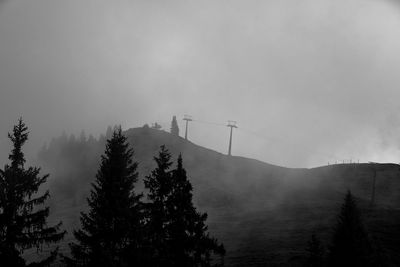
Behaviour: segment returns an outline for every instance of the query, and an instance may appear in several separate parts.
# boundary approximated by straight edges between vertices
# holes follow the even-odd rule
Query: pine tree
[[[192,187],[186,176],[186,172],[182,164],[182,156],[178,158],[177,169],[169,170],[172,164],[171,160],[171,156],[165,146],[161,146],[159,154],[155,159],[157,166],[145,180],[145,186],[149,190],[148,197],[148,230],[150,234],[150,246],[154,250],[150,253],[153,260],[150,266],[212,266],[211,254],[214,254],[223,256],[225,252],[223,245],[218,244],[217,240],[209,236],[205,222],[207,218],[206,214],[198,213],[194,207],[192,201]]]
[[[126,137],[123,134],[121,128],[119,128],[113,132],[111,139],[107,140],[106,149],[104,154],[101,158],[101,164],[96,176],[96,181],[92,185],[91,195],[88,199],[89,213],[81,213],[81,221],[82,229],[74,232],[74,235],[78,243],[74,243],[70,244],[72,259],[66,258],[66,262],[72,266],[133,266],[140,260],[142,217],[140,195],[135,194],[134,189],[137,178],[137,163],[132,161],[133,150],[129,148]]]
[[[171,134],[178,136],[179,136],[179,128],[177,123],[176,116],[173,116],[173,118],[171,124],[171,128],[170,130]]]
[[[25,262],[22,256],[23,251],[32,248],[37,248],[39,252],[44,244],[58,243],[63,238],[66,231],[60,232],[61,222],[56,225],[51,227],[47,226],[47,219],[49,215],[49,207],[41,207],[50,195],[48,190],[42,194],[38,193],[41,185],[45,183],[49,175],[39,176],[40,168],[36,167],[25,168],[25,158],[22,148],[25,143],[28,139],[28,128],[20,117],[17,125],[14,126],[13,132],[8,134],[9,139],[13,142],[13,148],[9,156],[10,164],[5,165],[4,170],[0,170],[0,262],[2,266],[25,266]],[[56,258],[57,252],[57,247],[48,258],[36,264],[40,266],[51,263]]]
[[[361,216],[355,201],[350,191],[347,192],[344,203],[341,208],[341,212],[338,216],[338,221],[333,233],[332,245],[330,249],[329,262],[329,266],[352,266],[356,267],[360,266],[373,266],[373,250],[369,240],[368,236],[361,219]]]
[[[310,267],[319,267],[324,266],[324,249],[320,241],[315,234],[312,234],[311,239],[309,240],[307,249],[308,257],[305,266]]]
[[[169,241],[169,246],[171,249],[171,266],[211,266],[211,255],[214,254],[223,257],[225,253],[224,247],[215,238],[211,238],[207,232],[208,227],[205,223],[207,216],[206,212],[203,214],[196,211],[192,201],[192,186],[187,177],[186,171],[183,167],[182,155],[179,155],[176,169],[172,171],[172,191],[170,196],[167,201],[167,206],[169,221],[168,227]]]
[[[166,228],[168,221],[166,202],[171,193],[172,187],[171,173],[169,169],[172,164],[170,160],[171,156],[167,149],[162,145],[158,157],[154,157],[157,167],[144,179],[145,186],[148,190],[147,197],[149,201],[147,204],[147,215],[148,221],[147,226],[149,235],[148,239],[152,261],[150,265],[155,267],[168,266],[169,253],[166,241],[168,237]]]

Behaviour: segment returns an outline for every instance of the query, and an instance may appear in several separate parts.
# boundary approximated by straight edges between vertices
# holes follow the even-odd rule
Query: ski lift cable
[[[283,142],[287,143],[289,139],[285,139],[281,137],[277,136],[273,138],[268,138],[264,136],[265,135],[253,131],[242,127],[239,130],[247,134],[250,134],[258,138],[268,142],[273,142],[274,140],[278,140],[278,142]],[[334,155],[329,153],[322,152],[318,152],[313,150],[309,147],[305,147],[302,149],[305,149],[312,153],[320,155],[326,158],[328,158],[339,162],[338,158]]]
[[[278,140],[278,142],[283,142],[287,143],[289,139],[285,139],[285,140],[281,137],[277,136],[273,138],[268,138],[266,137],[262,134],[258,132],[253,131],[246,128],[240,127],[241,128],[237,128],[243,133],[252,135],[258,138],[268,142],[273,142],[273,140],[271,139]],[[309,152],[323,156],[323,157],[331,159],[333,161],[340,162],[343,160],[339,160],[335,155],[329,153],[319,152],[313,150],[309,147],[305,147],[302,149],[307,149]],[[198,123],[212,125],[221,127],[225,127],[228,125],[221,123],[208,121],[204,120],[192,119],[193,122],[197,122]],[[168,122],[159,122],[164,125],[168,125]]]
[[[271,138],[267,138],[262,134],[256,132],[242,127],[241,127],[237,129],[246,134],[250,134],[256,137],[265,141],[272,142]],[[326,153],[314,151],[310,148],[304,148],[315,154],[317,154],[325,157],[339,162],[339,161],[335,155]],[[206,121],[202,120],[197,120],[193,119],[194,122],[218,126],[226,126],[226,124],[219,123]],[[279,137],[275,137],[272,139],[279,140],[279,142],[286,142],[287,144],[287,140],[282,140],[284,139]]]
[[[226,126],[226,124],[219,123],[206,121],[202,120],[192,119],[193,122],[197,122],[200,123],[213,125],[220,126]]]

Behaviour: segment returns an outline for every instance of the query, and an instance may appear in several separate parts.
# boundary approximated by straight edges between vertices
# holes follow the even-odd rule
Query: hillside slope
[[[210,232],[223,242],[227,249],[226,266],[296,265],[301,263],[304,257],[304,249],[312,232],[316,232],[327,246],[339,206],[346,191],[351,190],[365,210],[367,225],[374,237],[378,238],[386,252],[393,262],[400,263],[400,259],[396,248],[400,247],[400,195],[399,166],[392,164],[375,165],[367,164],[353,164],[335,165],[311,169],[293,169],[276,166],[252,159],[225,155],[199,146],[166,132],[147,128],[133,128],[125,132],[135,152],[135,160],[139,162],[139,175],[138,192],[143,190],[142,179],[154,168],[153,156],[157,154],[160,146],[165,144],[175,159],[182,152],[185,167],[194,188],[194,199],[196,207],[209,214],[208,224]],[[70,234],[73,228],[79,227],[79,212],[86,209],[86,197],[98,166],[100,155],[104,149],[104,140],[90,143],[85,149],[79,149],[83,144],[72,149],[72,143],[65,143],[65,147],[61,146],[51,148],[41,153],[39,163],[47,171],[51,173],[50,187],[52,194],[52,220],[62,219]],[[379,167],[376,179],[375,201],[373,209],[369,209],[373,179],[373,168]],[[62,252],[68,253],[67,243],[71,241],[72,234],[61,244]],[[68,153],[60,153],[64,150],[68,149]]]

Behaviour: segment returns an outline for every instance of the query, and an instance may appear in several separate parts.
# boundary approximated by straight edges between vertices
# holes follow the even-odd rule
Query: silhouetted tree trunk
[[[61,222],[56,225],[51,227],[47,226],[47,220],[49,213],[49,207],[41,207],[49,197],[49,190],[40,195],[38,192],[41,185],[45,182],[49,175],[39,176],[40,168],[36,167],[25,168],[25,159],[22,147],[28,139],[28,128],[20,118],[18,124],[14,126],[13,132],[8,134],[9,139],[13,142],[13,148],[9,156],[10,164],[5,165],[4,170],[0,170],[0,266],[25,266],[25,262],[21,255],[23,251],[35,247],[40,251],[43,244],[57,243],[64,237],[65,233],[60,231]],[[36,264],[38,266],[49,264],[57,257],[57,247],[48,258]]]

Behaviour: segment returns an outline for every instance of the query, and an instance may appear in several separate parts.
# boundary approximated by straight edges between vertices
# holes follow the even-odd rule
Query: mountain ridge
[[[367,216],[367,224],[380,239],[388,238],[387,234],[381,233],[379,226],[384,224],[386,228],[394,227],[400,217],[400,197],[399,164],[343,164],[324,166],[313,168],[287,168],[240,156],[229,156],[195,144],[182,138],[163,131],[143,127],[129,129],[124,132],[134,151],[134,160],[139,162],[137,192],[144,192],[143,179],[155,166],[153,159],[162,144],[170,151],[174,162],[180,152],[183,156],[183,163],[193,187],[194,202],[200,211],[207,212],[209,216],[208,222],[210,232],[225,244],[227,251],[226,266],[264,266],[268,264],[279,266],[302,264],[306,244],[312,232],[318,233],[325,244],[329,242],[329,234],[346,191],[351,190]],[[104,150],[105,139],[90,143],[69,143],[64,141],[63,145],[56,145],[42,153],[40,164],[51,176],[50,188],[53,198],[51,204],[53,221],[62,219],[66,228],[70,233],[79,226],[79,212],[86,209],[86,198],[98,166],[100,156]],[[371,190],[373,173],[371,167],[382,166],[377,175],[374,209],[370,209]],[[385,249],[390,249],[400,244],[400,233],[394,231],[395,240],[384,244]],[[68,253],[67,243],[73,240],[70,234],[61,246],[61,252]],[[394,251],[391,255],[400,263],[400,256]]]

